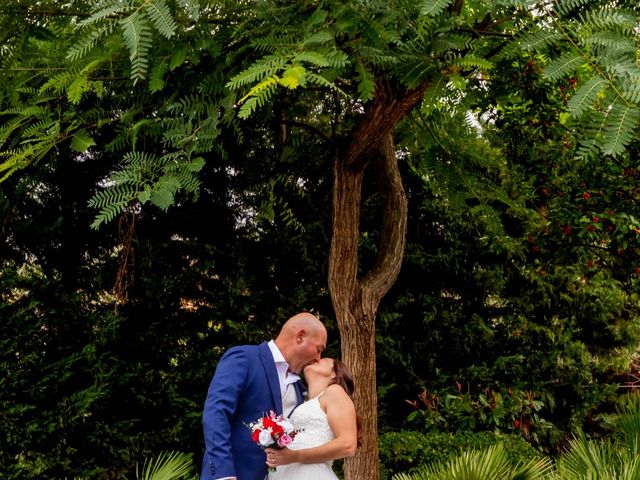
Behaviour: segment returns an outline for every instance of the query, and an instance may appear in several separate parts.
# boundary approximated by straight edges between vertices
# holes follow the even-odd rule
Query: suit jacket
[[[251,440],[251,432],[247,425],[272,410],[282,415],[282,402],[278,377],[272,354],[266,342],[259,345],[249,345],[233,347],[222,356],[218,364],[209,388],[203,413],[203,425],[205,444],[205,450],[202,466],[201,480],[212,480],[231,476],[235,476],[239,480],[263,480],[267,472],[266,458],[262,449]],[[303,389],[300,381],[295,384],[299,405],[303,400]]]

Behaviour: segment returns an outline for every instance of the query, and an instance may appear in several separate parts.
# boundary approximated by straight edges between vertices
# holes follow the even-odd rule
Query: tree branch
[[[381,142],[379,153],[376,157],[376,162],[380,195],[382,202],[382,224],[376,260],[373,266],[362,281],[363,295],[368,296],[376,307],[395,282],[401,268],[406,240],[408,209],[407,200],[398,166],[398,162],[391,131]]]
[[[374,99],[367,108],[360,122],[352,132],[348,148],[344,156],[346,164],[351,167],[362,168],[368,161],[370,156],[380,148],[381,144],[410,110],[420,102],[423,98],[427,82],[423,82],[419,87],[401,93],[394,91],[386,81],[378,81]]]
[[[330,138],[324,132],[318,128],[312,125],[297,121],[291,120],[282,119],[280,122],[281,125],[296,126],[308,130],[313,133],[317,135],[325,141],[329,142]]]

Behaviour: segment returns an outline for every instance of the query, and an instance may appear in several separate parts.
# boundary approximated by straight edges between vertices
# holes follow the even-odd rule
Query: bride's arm
[[[343,388],[337,385],[331,385],[320,399],[326,408],[326,412],[329,424],[335,436],[334,439],[318,447],[296,450],[286,448],[279,450],[267,450],[274,453],[278,465],[293,463],[311,464],[348,457],[355,455],[357,448],[357,427],[355,407],[352,401]]]

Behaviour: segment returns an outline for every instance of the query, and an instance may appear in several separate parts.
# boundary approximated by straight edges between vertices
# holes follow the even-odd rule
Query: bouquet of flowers
[[[268,413],[257,420],[247,425],[252,432],[252,440],[257,443],[260,447],[264,449],[268,447],[273,448],[283,448],[290,444],[298,433],[288,419],[285,418],[281,415],[277,415],[273,410]],[[269,471],[275,471],[275,467],[269,467]]]

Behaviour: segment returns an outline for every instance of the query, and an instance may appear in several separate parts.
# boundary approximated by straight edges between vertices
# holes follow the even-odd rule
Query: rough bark
[[[349,480],[364,479],[377,480],[379,476],[375,344],[375,321],[378,305],[395,281],[399,272],[404,252],[407,221],[407,202],[399,172],[393,140],[393,129],[422,98],[425,86],[402,93],[395,92],[387,83],[378,83],[375,98],[354,130],[347,148],[334,159],[333,216],[333,232],[329,264],[329,283],[332,300],[341,336],[343,359],[353,372],[356,382],[355,403],[361,422],[361,446],[356,456],[345,461],[345,478]],[[361,194],[364,171],[369,165],[377,170],[382,207],[382,224],[376,260],[370,271],[358,279],[358,244],[360,233]]]

